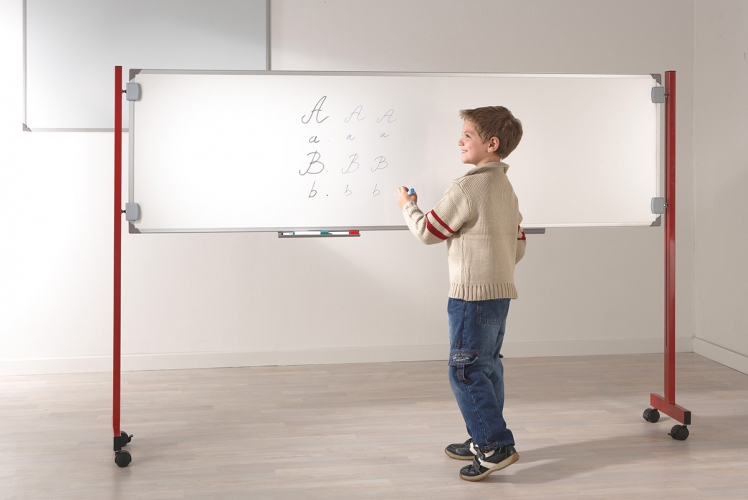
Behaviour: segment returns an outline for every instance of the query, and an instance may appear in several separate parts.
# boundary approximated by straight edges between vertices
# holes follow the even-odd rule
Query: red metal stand
[[[120,382],[121,368],[120,364],[121,356],[121,215],[121,166],[122,144],[122,91],[121,86],[122,68],[118,65],[115,69],[115,77],[114,160],[114,273],[113,334],[113,416],[112,420],[114,437],[120,436]]]
[[[689,425],[691,421],[691,412],[675,403],[675,312],[676,308],[675,291],[675,247],[676,237],[675,233],[676,197],[676,171],[675,167],[676,145],[676,74],[673,70],[665,73],[665,104],[666,118],[665,122],[666,132],[665,146],[666,184],[665,200],[666,204],[665,219],[665,322],[664,385],[665,397],[653,393],[649,395],[651,406],[685,425]],[[676,427],[670,435],[677,439],[685,439],[688,434],[687,430],[676,436]]]
[[[113,321],[113,410],[112,421],[114,440],[115,462],[121,467],[127,466],[131,460],[131,454],[121,448],[131,441],[132,436],[120,430],[121,356],[121,232],[122,204],[121,196],[122,190],[122,66],[115,66],[114,116],[114,240]]]
[[[684,427],[691,424],[691,412],[675,403],[675,223],[676,191],[675,180],[676,94],[676,75],[674,71],[665,72],[666,143],[665,148],[666,177],[665,248],[665,328],[664,381],[665,397],[652,393],[650,397],[650,404],[654,409],[645,410],[644,418],[655,423],[660,416],[651,417],[653,412],[660,411],[680,422],[685,426],[674,426],[670,434],[674,439],[683,440],[687,438],[688,430]],[[113,410],[112,421],[114,440],[115,462],[121,467],[126,467],[131,461],[130,452],[121,449],[130,442],[132,436],[121,431],[120,423],[121,363],[121,234],[122,202],[121,198],[122,182],[122,66],[115,66],[114,168],[114,254],[113,353]]]

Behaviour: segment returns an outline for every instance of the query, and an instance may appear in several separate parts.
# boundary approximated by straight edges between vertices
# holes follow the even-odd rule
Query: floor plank
[[[662,498],[746,498],[748,489],[748,376],[693,354],[678,354],[678,403],[692,411],[691,437],[681,443],[666,436],[674,421],[665,416],[655,425],[642,420],[649,393],[662,391],[662,355],[641,355],[506,359],[506,419],[514,433],[521,458],[517,464],[478,483],[461,482],[456,473],[466,462],[450,460],[443,452],[444,445],[466,439],[465,429],[447,382],[445,362],[419,362],[128,372],[123,374],[122,428],[136,436],[129,446],[135,461],[123,470],[114,465],[111,447],[111,375],[106,373],[0,377],[0,498],[183,499],[199,498],[318,499],[356,498],[463,499],[479,494],[505,498],[598,498],[623,499],[652,494]]]

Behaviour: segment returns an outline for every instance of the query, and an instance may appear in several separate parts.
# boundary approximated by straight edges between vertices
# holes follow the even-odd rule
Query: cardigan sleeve
[[[447,240],[458,231],[463,224],[469,219],[471,212],[471,205],[468,197],[462,188],[458,183],[453,183],[451,187],[446,191],[444,196],[435,206],[432,210],[424,214],[414,202],[406,203],[403,207],[403,215],[410,230],[419,240],[428,245],[442,242]]]

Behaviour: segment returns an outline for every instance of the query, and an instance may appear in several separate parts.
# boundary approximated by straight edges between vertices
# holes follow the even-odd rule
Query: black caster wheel
[[[643,418],[647,421],[653,423],[657,422],[660,418],[660,414],[658,410],[653,408],[649,408],[643,411]]]
[[[121,434],[122,442],[122,446],[124,446],[131,442],[133,435],[128,435],[126,432],[122,431]]]
[[[120,451],[115,453],[115,462],[118,466],[122,468],[127,467],[131,463],[132,459],[130,452],[125,450]]]
[[[689,435],[689,431],[685,425],[676,425],[672,427],[671,432],[667,435],[669,435],[674,439],[678,440],[683,441],[687,439]]]

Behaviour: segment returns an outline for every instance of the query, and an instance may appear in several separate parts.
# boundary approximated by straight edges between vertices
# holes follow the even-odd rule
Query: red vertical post
[[[665,360],[664,381],[665,399],[671,405],[675,405],[675,326],[676,292],[675,288],[676,208],[676,171],[675,167],[676,147],[676,76],[674,71],[665,72],[666,106],[666,136],[665,153],[666,175],[666,191],[665,195],[667,206],[665,216]]]
[[[115,100],[114,127],[114,269],[113,336],[113,414],[112,418],[113,432],[115,438],[120,437],[120,392],[121,358],[121,228],[122,206],[121,196],[122,190],[122,66],[115,66],[115,77],[114,96]]]
[[[665,218],[665,334],[664,367],[664,387],[665,397],[655,394],[650,394],[650,402],[651,406],[686,425],[691,424],[691,412],[675,403],[675,364],[676,360],[675,347],[675,317],[676,305],[675,284],[676,192],[676,73],[668,70],[665,74],[665,165],[666,169],[665,196],[666,207]]]

